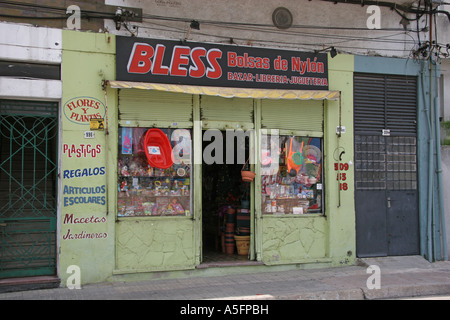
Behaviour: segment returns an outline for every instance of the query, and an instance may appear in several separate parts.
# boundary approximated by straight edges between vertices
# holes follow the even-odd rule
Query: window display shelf
[[[190,182],[185,179],[181,179],[154,177],[122,177],[123,181],[119,184],[118,201],[118,217],[141,216],[190,216],[191,212],[190,207]],[[132,186],[128,187],[129,183]]]
[[[296,214],[288,213],[290,214],[284,213],[274,213],[272,214],[265,214],[261,216],[261,218],[266,219],[314,219],[318,219],[323,218],[326,216],[322,213],[312,213]]]
[[[169,220],[192,220],[193,216],[179,215],[171,215],[161,216],[141,215],[125,216],[121,216],[119,215],[116,219],[122,222],[141,221],[161,221],[162,219],[166,221]]]
[[[118,198],[118,217],[141,216],[191,216],[190,203],[190,196],[174,195],[141,195],[120,195]]]
[[[316,138],[296,136],[272,136],[268,135],[262,137],[262,156],[261,154],[262,170],[261,182],[262,190],[261,205],[263,215],[272,216],[270,215],[278,216],[289,215],[296,216],[308,214],[319,214],[323,211],[322,194],[323,196],[322,167],[322,149],[323,143],[321,138]]]
[[[187,129],[165,129],[126,127],[119,131],[118,181],[117,212],[117,217],[152,217],[163,216],[168,217],[181,216],[190,217],[192,211],[191,182],[190,178],[191,170],[191,132]]]

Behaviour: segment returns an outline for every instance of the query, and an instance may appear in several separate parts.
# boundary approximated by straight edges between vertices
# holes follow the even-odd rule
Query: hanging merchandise
[[[162,130],[153,128],[148,130],[145,136],[144,143],[144,147],[148,162],[150,166],[162,169],[170,168],[173,164],[172,153],[172,148],[169,140],[166,135]]]
[[[286,149],[287,151],[286,158],[288,173],[293,177],[295,177],[300,170],[300,169],[303,164],[303,140],[299,151],[293,151],[293,144],[296,142],[294,138],[291,137],[286,143]]]
[[[320,149],[314,144],[321,143],[316,139],[312,138],[308,143],[305,153],[305,163],[304,170],[308,178],[308,185],[312,185],[319,181],[321,174],[321,166],[322,168],[321,159],[322,157]]]
[[[320,148],[315,145],[313,145],[314,141],[313,139],[310,139],[306,148],[305,157],[306,158],[305,160],[310,163],[319,164],[321,160],[321,153]],[[317,140],[319,139],[314,139]]]
[[[125,127],[123,128],[122,129],[122,154],[132,154],[132,141],[133,137],[132,130],[134,129]]]
[[[242,180],[242,181],[247,182],[252,182],[255,176],[255,173],[251,171],[245,170],[244,169],[247,164],[247,162],[250,160],[248,159],[242,168],[241,172]]]
[[[132,142],[133,152],[131,153],[136,154],[144,153],[144,149],[143,142],[145,136],[144,134],[146,130],[145,128],[139,127],[134,127],[136,128],[131,128],[133,133]]]

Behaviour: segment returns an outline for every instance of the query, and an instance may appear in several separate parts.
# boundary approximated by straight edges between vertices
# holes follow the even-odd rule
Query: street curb
[[[379,289],[362,289],[364,294],[364,298],[369,300],[382,299],[388,299],[401,298],[422,296],[439,295],[445,295],[450,294],[450,283],[435,283],[437,284],[413,285],[407,285],[389,286]]]
[[[377,289],[357,288],[353,289],[312,292],[306,292],[278,295],[258,295],[242,297],[237,300],[374,300],[393,299],[413,297],[424,296],[429,296],[446,295],[450,294],[450,283],[448,284],[415,285],[407,285],[387,286],[383,288]],[[228,300],[223,298],[220,300]]]
[[[237,298],[233,296],[232,300],[364,300],[364,295],[362,289],[349,289],[347,290],[335,290],[315,292],[306,292],[287,294],[279,295],[275,295],[277,296],[267,294],[261,295],[255,295]],[[220,298],[220,300],[227,300],[229,299]],[[211,300],[217,300],[216,298]]]
[[[285,296],[285,295],[277,297],[277,299],[282,300],[363,300],[364,296],[361,289],[350,289],[346,290],[335,290],[319,292],[307,292]]]

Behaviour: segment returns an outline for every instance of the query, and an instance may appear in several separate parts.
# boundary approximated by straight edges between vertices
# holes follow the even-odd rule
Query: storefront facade
[[[203,3],[159,2],[155,6],[147,5],[135,12],[147,17],[138,24],[117,18],[83,22],[85,32],[46,28],[66,26],[64,13],[59,21],[29,17],[16,23],[0,23],[5,38],[0,55],[0,183],[0,279],[33,276],[51,276],[53,284],[93,283],[102,281],[248,272],[353,264],[358,257],[420,254],[430,261],[446,259],[445,230],[443,226],[443,194],[439,149],[439,116],[438,107],[440,64],[444,62],[426,55],[427,47],[405,46],[411,36],[403,32],[391,46],[364,43],[341,54],[345,47],[328,47],[331,29],[318,38],[312,34],[299,43],[297,32],[284,33],[269,7],[258,13],[256,0],[227,13],[222,21],[235,21],[226,29],[206,22],[230,4],[214,3],[204,13],[201,33],[184,16],[196,16]],[[333,12],[343,19],[322,19],[326,26],[335,27],[336,22],[353,23],[355,37],[373,41],[372,29],[365,30],[367,14],[365,7],[318,2],[299,7],[291,8],[295,19],[302,17],[305,26],[315,26],[320,13]],[[397,13],[383,7],[383,27],[398,27]],[[178,17],[162,29],[154,29],[150,19],[166,20],[168,16]],[[245,168],[255,176],[244,182],[240,175]],[[245,25],[265,22],[267,30]],[[110,4],[123,6],[127,1],[105,1]],[[417,43],[434,35],[426,31]],[[337,28],[333,37],[342,36]]]
[[[429,228],[431,222],[438,219],[429,208],[438,204],[438,192],[428,173],[434,165],[429,159],[429,115],[416,111],[427,107],[430,78],[425,64],[408,64],[407,60],[345,55],[316,59],[287,51],[258,50],[259,57],[268,58],[280,78],[269,76],[274,70],[264,68],[265,81],[273,81],[273,89],[240,86],[241,82],[258,72],[242,72],[245,57],[256,57],[255,53],[244,48],[211,45],[205,52],[225,52],[231,48],[236,55],[236,65],[219,66],[227,75],[227,81],[217,86],[210,86],[211,81],[179,84],[161,81],[122,78],[119,69],[127,67],[136,42],[158,48],[156,40],[136,39],[127,48],[116,35],[61,31],[61,98],[37,96],[37,100],[60,101],[58,115],[48,114],[58,120],[58,146],[57,161],[59,176],[54,205],[56,214],[50,251],[53,261],[45,274],[56,273],[64,286],[79,271],[81,283],[93,283],[107,280],[151,278],[155,276],[189,275],[227,268],[217,257],[233,257],[250,272],[258,268],[299,268],[352,264],[361,253],[357,247],[366,242],[376,248],[386,246],[359,237],[360,231],[373,226],[358,224],[359,204],[355,196],[361,182],[361,147],[354,132],[362,135],[354,114],[362,101],[357,92],[363,78],[400,80],[414,84],[414,90],[402,85],[411,95],[412,106],[416,96],[417,106],[407,118],[414,122],[414,112],[418,112],[414,132],[408,126],[405,132],[417,140],[400,153],[412,153],[403,164],[417,170],[403,171],[405,179],[398,181],[406,195],[414,194],[416,217],[407,224],[418,231],[408,234],[416,239],[412,253],[428,257],[437,245],[424,239],[441,237],[439,228]],[[324,76],[314,82],[324,87],[298,90],[282,87],[283,61],[292,61],[292,53],[302,61],[314,61]],[[235,236],[249,238],[248,253],[239,254]],[[252,182],[242,182],[241,175],[242,168],[256,173]],[[21,98],[10,93],[3,93],[4,104]],[[235,211],[230,233],[227,209],[230,205]],[[168,59],[175,50],[166,42]],[[22,106],[33,97],[21,95]],[[161,59],[160,70],[172,65]],[[179,60],[177,71],[183,71],[184,60]],[[128,55],[125,67],[119,55]],[[234,246],[231,254],[226,252],[229,242]],[[396,132],[391,128],[392,140],[397,141]],[[208,60],[204,60],[203,72],[208,70]],[[194,49],[184,43],[183,48]]]
[[[352,91],[353,56],[341,55],[333,59],[324,54],[308,57],[295,53],[300,61],[315,62],[316,87],[300,86],[303,90],[283,89],[280,78],[269,76],[270,72],[283,75],[284,69],[291,68],[292,52],[265,50],[248,51],[226,46],[194,47],[188,44],[178,46],[166,41],[152,43],[146,39],[122,38],[107,34],[94,34],[63,31],[63,97],[61,170],[60,275],[63,282],[69,277],[72,264],[80,267],[83,283],[99,282],[115,276],[146,275],[159,271],[200,270],[211,256],[210,249],[224,252],[224,242],[230,241],[226,233],[228,205],[236,211],[232,235],[246,235],[250,240],[244,260],[261,265],[300,265],[318,264],[331,265],[352,264],[355,260],[353,178]],[[172,53],[175,47],[196,52],[210,63],[189,70],[203,72],[204,79],[186,76],[187,84],[170,84],[172,74],[160,83],[134,78],[139,70],[143,79],[147,73],[145,62],[133,61],[132,54],[139,51],[141,60],[152,50],[164,46]],[[174,73],[186,71],[188,53],[182,52],[177,59],[162,60],[151,70]],[[225,54],[231,48],[238,58],[225,70],[217,53]],[[242,182],[240,172],[244,164],[257,175],[252,182]],[[252,57],[258,72],[242,72],[247,57]],[[220,70],[227,73],[227,80],[222,84],[210,86]],[[255,82],[261,70],[265,81],[260,89]],[[295,67],[298,76],[308,66],[299,62]],[[128,68],[135,72],[129,79],[122,72]],[[245,77],[254,87],[239,86]],[[266,81],[279,82],[276,90],[263,88],[277,85]],[[156,49],[155,58],[164,53]]]

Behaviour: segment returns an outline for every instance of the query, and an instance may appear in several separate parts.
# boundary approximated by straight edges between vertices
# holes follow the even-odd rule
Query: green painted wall
[[[191,269],[195,267],[196,256],[194,232],[195,220],[187,216],[167,217],[118,217],[116,225],[115,264],[114,275],[144,272]],[[155,126],[161,128],[172,126],[179,126],[179,128],[189,128],[193,126],[192,118],[192,95],[149,90],[131,89],[126,89],[117,93],[119,98],[120,126]],[[117,140],[111,140],[111,144],[119,145]],[[114,159],[113,167],[117,167],[117,161]]]
[[[106,126],[115,127],[116,110],[115,101],[115,92],[109,92],[106,98],[101,85],[101,80],[115,78],[115,37],[108,34],[89,33],[63,30],[62,72],[63,94],[61,106],[61,150],[60,155],[61,179],[59,233],[60,231],[59,275],[64,286],[69,276],[76,275],[71,272],[67,273],[68,267],[74,265],[79,267],[81,284],[103,281],[111,274],[114,264],[114,222],[113,197],[116,183],[115,172],[106,164],[116,157],[116,150],[108,148],[108,139],[114,139],[105,131],[94,131],[94,138],[85,138],[85,132],[90,131],[89,116],[104,116],[108,107],[109,122]]]
[[[290,217],[286,216],[278,217],[273,216],[267,217],[262,216],[262,261],[269,264],[307,263],[319,261],[332,263],[332,265],[351,264],[355,262],[355,229],[353,147],[353,56],[347,55],[339,55],[332,60],[329,56],[329,90],[341,91],[341,101],[326,101],[324,113],[324,164],[325,216],[304,216]],[[349,169],[340,171],[335,170],[335,163],[347,164]],[[338,137],[335,129],[340,125],[345,127],[345,133]],[[337,181],[337,173],[345,173],[345,180]],[[340,152],[344,152],[340,162],[338,156]],[[303,130],[299,126],[298,130]]]
[[[297,263],[311,262],[317,259],[326,258],[327,246],[327,224],[325,218],[321,216],[313,217],[299,217],[293,216],[280,218],[271,216],[273,217],[263,217],[262,235],[263,239],[262,252],[262,259],[264,263],[269,265],[274,264]]]
[[[193,268],[195,264],[195,254],[193,236],[194,233],[193,220],[188,218],[180,217],[172,217],[162,218],[158,217],[151,219],[129,218],[121,220],[118,224],[117,229],[117,242],[116,246],[117,254],[117,268],[116,273],[121,273],[141,271],[172,270]]]
[[[328,224],[328,255],[331,259],[333,265],[350,264],[354,263],[356,258],[355,229],[354,184],[354,159],[353,112],[353,84],[354,56],[340,54],[333,58],[328,57],[329,69],[329,89],[341,91],[341,107],[338,101],[332,101],[327,103],[325,115],[326,171],[325,177],[327,206],[326,213]],[[335,164],[339,162],[339,154],[343,152],[341,163],[348,164],[348,171],[339,171],[346,174],[346,180],[337,181],[337,174],[340,172],[335,170]],[[345,127],[345,131],[339,139],[335,129],[340,125]]]

